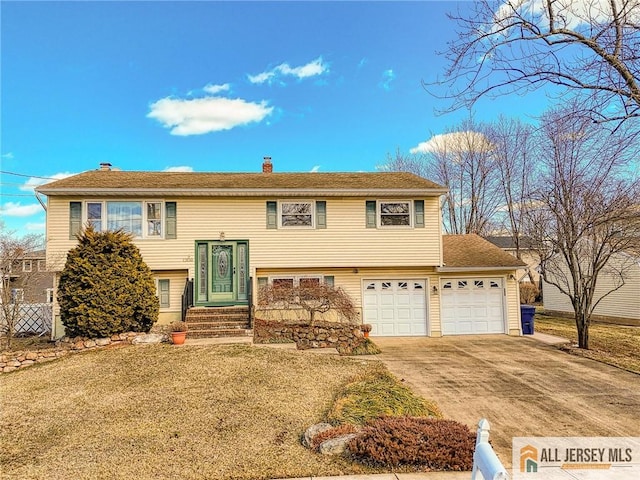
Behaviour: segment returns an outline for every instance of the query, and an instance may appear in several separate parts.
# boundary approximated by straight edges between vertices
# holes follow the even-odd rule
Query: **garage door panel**
[[[364,281],[363,306],[364,310],[363,317],[367,322],[372,324],[372,335],[391,336],[426,335],[426,280],[404,280],[393,279],[389,280]]]
[[[502,280],[498,278],[466,278],[462,279],[445,280],[441,292],[441,315],[442,331],[444,335],[468,334],[505,333]]]

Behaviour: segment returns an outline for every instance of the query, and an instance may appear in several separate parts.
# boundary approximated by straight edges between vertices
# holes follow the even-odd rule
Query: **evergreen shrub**
[[[97,232],[89,225],[85,230],[78,235],[78,245],[68,252],[66,263],[60,277],[57,296],[61,311],[61,319],[68,336],[83,336],[93,338],[107,337],[112,335],[129,331],[148,332],[157,320],[159,311],[159,302],[153,277],[149,268],[145,263],[137,247],[133,244],[131,235],[122,231]]]

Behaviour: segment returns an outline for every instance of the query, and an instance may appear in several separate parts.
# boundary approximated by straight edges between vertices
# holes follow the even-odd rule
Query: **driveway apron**
[[[465,423],[475,432],[478,421],[483,417],[488,419],[491,425],[490,439],[505,468],[511,468],[512,437],[529,437],[640,436],[640,376],[611,366],[565,353],[531,338],[487,335],[433,338],[371,338],[383,351],[378,357],[397,376],[423,397],[436,401],[446,417]]]

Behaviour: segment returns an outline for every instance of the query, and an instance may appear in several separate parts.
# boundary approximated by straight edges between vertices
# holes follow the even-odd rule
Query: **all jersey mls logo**
[[[538,478],[548,480],[576,479],[593,480],[635,480],[640,478],[640,437],[515,437],[513,441],[513,480]]]

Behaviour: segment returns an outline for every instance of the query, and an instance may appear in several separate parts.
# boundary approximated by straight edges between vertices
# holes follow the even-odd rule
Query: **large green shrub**
[[[138,248],[133,244],[131,235],[121,231],[96,232],[90,225],[78,236],[79,244],[68,253],[66,263],[60,277],[57,296],[61,311],[61,318],[68,336],[104,337],[128,331],[143,331],[148,332],[158,317],[159,303],[153,278],[150,270],[143,260]]]
[[[475,436],[467,426],[456,421],[431,418],[402,416],[404,417],[385,417],[370,421],[348,445],[348,449],[357,460],[368,465],[389,467],[412,466],[427,470],[442,471],[466,471],[472,468],[475,443]]]

